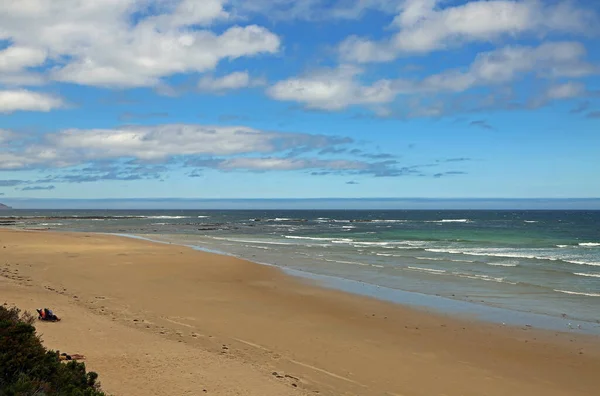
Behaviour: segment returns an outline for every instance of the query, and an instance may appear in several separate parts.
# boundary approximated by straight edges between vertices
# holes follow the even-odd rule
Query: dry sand
[[[408,396],[457,395],[600,395],[600,345],[598,337],[499,326],[458,319],[317,287],[286,275],[274,268],[181,247],[105,235],[0,230],[0,301],[32,311],[46,305],[64,319],[58,323],[38,323],[38,328],[47,347],[86,355],[88,368],[98,372],[105,391],[115,395],[404,395]]]

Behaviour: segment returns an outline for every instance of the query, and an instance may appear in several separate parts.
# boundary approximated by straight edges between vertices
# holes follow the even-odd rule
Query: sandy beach
[[[597,337],[488,324],[427,312],[314,286],[284,274],[280,270],[230,257],[195,251],[184,247],[98,234],[0,230],[0,289],[2,302],[31,311],[42,306],[52,308],[63,320],[58,323],[39,323],[37,327],[47,348],[85,355],[88,368],[98,372],[104,389],[114,395],[394,395],[412,396],[445,395],[596,395],[600,386],[600,343]]]

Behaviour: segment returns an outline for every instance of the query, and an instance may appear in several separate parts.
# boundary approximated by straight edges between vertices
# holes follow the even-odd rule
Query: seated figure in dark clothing
[[[51,309],[45,308],[41,309],[35,309],[38,313],[38,319],[46,321],[51,321],[55,322],[56,321],[60,321],[60,318],[59,318],[53,313]]]

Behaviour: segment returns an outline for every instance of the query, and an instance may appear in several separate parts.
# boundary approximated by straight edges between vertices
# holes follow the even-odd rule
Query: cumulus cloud
[[[540,0],[491,0],[469,1],[463,4],[442,7],[448,3],[441,0],[405,0],[391,26],[398,30],[393,36],[381,41],[373,41],[364,37],[352,36],[342,42],[339,48],[341,57],[346,61],[361,62],[383,62],[392,60],[403,54],[424,54],[432,51],[445,49],[472,42],[491,42],[503,37],[512,37],[525,34],[540,35],[552,32],[585,33],[594,28],[597,17],[593,11],[578,7],[572,2],[544,2]]]
[[[336,69],[321,70],[307,75],[277,82],[267,90],[268,95],[275,99],[285,101],[293,101],[302,103],[308,108],[330,110],[340,110],[352,105],[377,105],[391,102],[397,94],[389,80],[380,80],[371,85],[361,85],[356,78],[362,73],[361,69],[351,66],[341,66]]]
[[[163,77],[181,73],[203,72],[214,69],[221,60],[278,52],[280,45],[279,37],[263,27],[255,25],[232,26],[217,34],[210,30],[210,24],[216,21],[227,21],[231,15],[225,10],[225,0],[209,0],[200,2],[192,0],[165,1],[161,0],[56,0],[52,1],[22,0],[17,2],[5,1],[0,3],[0,40],[10,41],[11,45],[0,53],[0,74],[26,72],[28,68],[45,64],[52,65],[50,76],[54,80],[94,86],[121,87],[156,86]]]
[[[419,84],[422,91],[439,91],[462,92],[477,86],[502,84],[512,82],[528,73],[534,73],[537,77],[546,78],[573,77],[582,77],[599,72],[597,67],[585,61],[586,53],[585,47],[577,42],[547,42],[536,47],[526,46],[509,46],[486,52],[479,53],[467,71],[447,71],[427,77]]]
[[[224,171],[243,171],[256,172],[279,171],[310,171],[311,175],[317,176],[328,175],[368,175],[378,177],[393,177],[413,175],[419,173],[419,169],[430,165],[421,166],[401,167],[398,161],[392,160],[374,162],[359,160],[335,160],[312,157],[295,158],[291,157],[240,157],[228,159],[224,158],[218,158],[202,159],[189,161],[186,165],[199,169],[216,169]]]
[[[549,87],[545,93],[545,97],[549,99],[568,99],[576,97],[580,97],[586,90],[585,86],[581,83],[573,82],[567,82],[567,83],[552,85],[554,86]]]
[[[0,129],[0,146],[8,142],[16,137],[16,134],[9,130],[4,129]]]
[[[342,170],[351,170],[366,169],[368,164],[358,161],[336,160],[307,159],[303,158],[281,158],[269,157],[257,158],[241,157],[223,161],[217,165],[221,169],[241,169],[257,171],[276,170],[288,170],[311,169],[315,168],[319,169]]]
[[[16,90],[0,90],[0,113],[11,113],[17,111],[38,111],[47,112],[54,109],[60,108],[65,106],[65,104],[61,98],[52,95],[21,89]]]
[[[47,55],[46,51],[40,49],[18,46],[12,46],[0,51],[0,73],[13,72],[21,71],[23,68],[39,66],[45,62]]]
[[[364,143],[360,149],[353,149],[354,141],[346,137],[258,130],[243,126],[219,126],[184,124],[167,124],[151,126],[126,126],[114,129],[68,129],[40,136],[35,134],[26,135],[0,130],[0,137],[6,141],[0,145],[0,170],[39,170],[52,171],[52,175],[35,181],[26,181],[15,179],[0,181],[0,186],[47,186],[59,183],[83,183],[101,181],[161,180],[173,169],[185,169],[189,175],[198,176],[206,169],[228,172],[308,172],[315,175],[368,175],[378,177],[395,177],[421,174],[425,168],[434,166],[443,167],[443,163],[405,166],[388,154],[370,151]]]
[[[400,95],[409,97],[427,96],[434,97],[440,94],[462,93],[478,87],[486,87],[501,86],[518,81],[528,75],[544,79],[571,78],[579,78],[598,73],[600,69],[586,60],[587,53],[585,48],[581,43],[568,41],[542,43],[538,46],[508,46],[485,52],[479,53],[467,69],[448,70],[419,79],[383,79],[367,84],[362,83],[361,78],[363,70],[355,66],[343,65],[336,69],[330,69],[303,76],[280,81],[268,89],[268,94],[275,99],[302,103],[308,108],[335,111],[344,109],[352,105],[368,105],[374,108],[379,115],[388,116],[384,105],[392,102]],[[412,116],[429,117],[439,116],[445,114],[446,101],[437,102],[429,100],[427,106],[422,106],[416,101],[408,106]],[[548,100],[560,99],[559,95],[570,94],[572,98],[584,92],[582,84],[571,82],[561,86],[555,85],[547,96]]]
[[[240,154],[284,152],[294,149],[317,150],[336,145],[350,143],[351,139],[318,135],[264,131],[242,126],[216,126],[189,124],[168,124],[152,126],[127,126],[117,129],[69,129],[45,135],[42,141],[30,141],[25,144],[12,144],[6,147],[0,146],[0,169],[21,169],[38,166],[66,167],[97,160],[126,158],[147,161],[166,161],[175,157],[187,156],[236,155]]]
[[[243,71],[241,72],[234,72],[221,77],[203,76],[198,83],[198,87],[201,91],[221,93],[222,92],[256,86],[264,85],[264,80],[251,78],[247,71]]]

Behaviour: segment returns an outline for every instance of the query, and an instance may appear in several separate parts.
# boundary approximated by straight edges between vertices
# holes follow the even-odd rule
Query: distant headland
[[[8,206],[1,203],[0,204],[0,210],[5,210],[12,209],[12,208]]]

